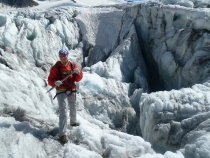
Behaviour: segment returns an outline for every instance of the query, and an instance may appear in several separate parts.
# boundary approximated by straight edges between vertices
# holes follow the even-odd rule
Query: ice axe
[[[72,71],[71,73],[61,80],[61,82],[65,81],[66,79],[72,75],[75,71]],[[46,93],[47,93],[54,89],[56,86],[53,86],[53,87],[49,89]]]

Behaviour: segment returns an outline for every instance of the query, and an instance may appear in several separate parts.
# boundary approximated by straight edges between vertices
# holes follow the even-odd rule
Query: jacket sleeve
[[[54,82],[57,80],[58,80],[58,75],[57,77],[58,72],[58,68],[57,70],[56,66],[52,66],[54,67],[51,67],[49,76],[48,77],[48,84],[53,87],[54,86],[55,86]]]
[[[83,72],[82,71],[76,63],[74,66],[74,68],[78,68],[80,72],[80,75],[74,74],[74,79],[77,83],[78,82],[83,78]]]

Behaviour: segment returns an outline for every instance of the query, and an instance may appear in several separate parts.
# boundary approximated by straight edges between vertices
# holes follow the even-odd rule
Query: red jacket
[[[83,77],[83,73],[79,67],[77,66],[79,65],[74,64],[69,61],[68,62],[66,65],[64,65],[59,61],[57,61],[55,65],[51,67],[49,76],[48,77],[48,84],[53,87],[54,86],[55,86],[54,82],[58,80],[62,80],[64,78],[73,71],[74,68],[78,68],[80,71],[80,75],[75,74],[75,73],[69,77],[69,78],[64,81],[62,85],[56,87],[57,90],[68,90],[66,89],[72,90],[76,90],[76,86],[75,82],[79,82]]]

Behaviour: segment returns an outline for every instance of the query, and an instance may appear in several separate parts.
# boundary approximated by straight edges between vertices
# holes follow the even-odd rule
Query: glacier
[[[208,1],[186,1],[149,1],[137,3],[125,3],[110,5],[87,7],[62,6],[45,11],[39,8],[29,9],[22,9],[15,11],[0,11],[0,131],[1,157],[98,157],[111,158],[115,157],[174,158],[205,158],[210,157],[209,113],[210,107],[209,56],[209,17]],[[78,83],[77,106],[78,119],[81,123],[81,127],[73,128],[69,127],[68,131],[69,143],[62,147],[52,136],[56,132],[58,125],[58,109],[57,102],[53,98],[55,91],[45,94],[49,87],[46,80],[51,66],[58,60],[58,50],[65,46],[70,52],[70,60],[78,63],[84,72],[84,79]]]

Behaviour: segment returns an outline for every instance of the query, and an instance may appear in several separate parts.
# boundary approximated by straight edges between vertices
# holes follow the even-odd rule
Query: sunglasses
[[[66,57],[68,55],[64,54],[59,54],[59,57]]]

